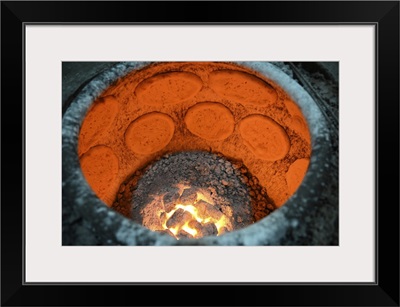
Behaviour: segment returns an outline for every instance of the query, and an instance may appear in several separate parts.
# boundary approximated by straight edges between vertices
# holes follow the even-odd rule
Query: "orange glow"
[[[161,223],[164,230],[168,230],[179,240],[178,236],[181,230],[189,234],[194,238],[199,238],[204,236],[202,232],[202,227],[211,225],[216,228],[217,234],[215,235],[220,235],[227,231],[232,231],[232,226],[228,217],[218,210],[214,208],[212,201],[208,196],[201,192],[197,192],[197,197],[193,204],[188,204],[176,203],[173,209],[167,212],[163,209],[158,212],[158,216],[160,217]],[[173,226],[167,226],[171,221],[171,219],[179,209],[188,214],[186,218],[178,220]],[[184,190],[191,187],[185,186],[180,186],[180,194],[181,196]],[[213,209],[214,214],[209,215],[209,209]]]
[[[152,161],[169,153],[195,150],[216,153],[243,163],[250,172],[268,192],[269,197],[276,207],[282,206],[291,196],[303,180],[307,168],[304,161],[309,161],[311,154],[311,139],[307,121],[297,103],[277,84],[268,78],[251,69],[226,62],[165,62],[147,66],[143,69],[133,71],[110,86],[93,103],[84,120],[79,134],[78,153],[83,173],[90,186],[100,199],[114,209],[119,208],[118,189],[129,176],[142,169]],[[290,167],[298,159],[303,160]]]

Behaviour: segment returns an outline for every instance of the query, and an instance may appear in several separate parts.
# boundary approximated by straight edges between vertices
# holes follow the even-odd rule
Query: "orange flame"
[[[195,205],[200,201],[203,201],[213,207],[213,203],[210,197],[203,193],[198,191],[196,199],[192,204],[188,204],[176,203],[174,207],[171,211],[167,212],[161,209],[158,213],[159,218],[160,217],[163,229],[168,230],[179,240],[178,236],[181,231],[182,230],[189,234],[194,238],[199,238],[203,236],[198,230],[190,225],[193,220],[199,223],[204,226],[211,223],[214,224],[218,234],[216,235],[220,235],[226,231],[230,231],[232,228],[229,218],[221,212],[218,217],[214,217],[207,215],[207,211],[200,213],[198,209]],[[179,208],[190,214],[190,219],[182,222],[172,227],[168,227],[167,224],[169,220],[175,213]],[[179,186],[180,190],[179,193],[181,196],[184,190],[191,187],[181,185],[183,186]]]

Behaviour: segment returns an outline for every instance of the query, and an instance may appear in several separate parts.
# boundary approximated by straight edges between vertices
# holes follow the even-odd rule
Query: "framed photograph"
[[[1,304],[7,306],[239,305],[244,306],[399,306],[399,200],[398,196],[399,124],[399,1],[330,2],[326,1],[190,2],[159,1],[87,2],[1,2],[2,45],[1,84],[2,109]]]

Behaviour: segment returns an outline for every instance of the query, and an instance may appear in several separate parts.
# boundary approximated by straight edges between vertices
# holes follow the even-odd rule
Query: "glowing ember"
[[[196,238],[200,238],[209,235],[219,235],[232,230],[232,225],[228,217],[215,207],[210,197],[198,190],[187,186],[179,186],[179,197],[171,203],[165,203],[165,196],[162,200],[162,209],[158,211],[158,216],[161,222],[163,230],[168,230],[177,240],[181,236],[186,236]]]

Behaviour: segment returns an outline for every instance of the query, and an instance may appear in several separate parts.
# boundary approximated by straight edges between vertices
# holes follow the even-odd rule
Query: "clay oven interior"
[[[194,239],[209,236],[220,236],[256,223],[284,205],[300,186],[309,166],[312,149],[308,124],[299,106],[281,87],[266,76],[245,66],[234,63],[216,62],[162,62],[150,64],[135,70],[117,80],[97,97],[88,111],[80,128],[78,144],[78,154],[81,168],[85,178],[94,192],[107,206],[131,220],[153,231],[171,236],[178,240],[182,238]]]

